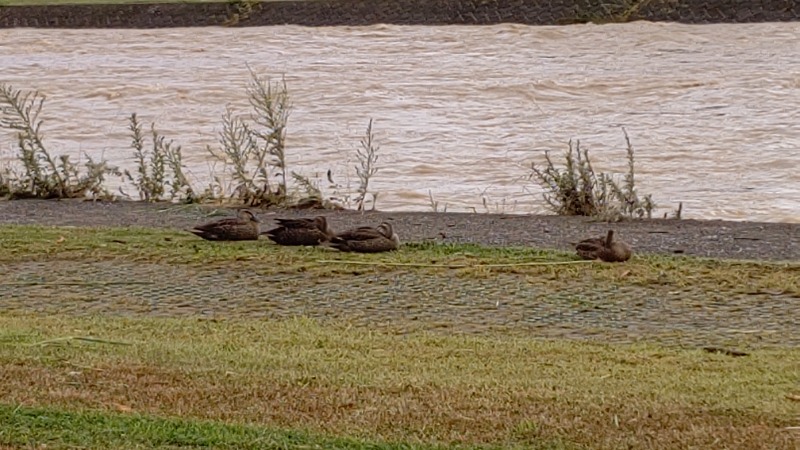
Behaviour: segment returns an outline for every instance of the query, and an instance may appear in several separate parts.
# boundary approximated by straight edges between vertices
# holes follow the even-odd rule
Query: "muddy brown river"
[[[316,179],[329,196],[357,188],[355,151],[371,117],[379,146],[379,170],[371,185],[379,194],[379,210],[431,210],[430,195],[447,211],[545,212],[540,187],[527,179],[531,162],[542,163],[545,149],[559,156],[572,138],[588,148],[597,170],[622,173],[626,168],[624,126],[636,147],[638,185],[642,193],[652,192],[662,214],[683,201],[684,217],[800,222],[800,23],[693,25],[637,22],[627,24],[558,26],[392,26],[305,28],[296,26],[130,30],[0,29],[0,81],[22,89],[38,89],[47,96],[44,112],[45,141],[54,152],[101,157],[134,170],[127,119],[133,111],[183,147],[185,165],[199,187],[208,183],[210,171],[223,171],[209,156],[206,146],[215,146],[226,105],[247,112],[248,64],[259,73],[277,80],[285,75],[293,103],[287,139],[289,168]],[[7,165],[14,151],[15,137],[5,130],[0,135],[0,156]],[[340,188],[330,188],[324,173],[330,168]],[[123,184],[115,179],[108,182],[115,190]]]

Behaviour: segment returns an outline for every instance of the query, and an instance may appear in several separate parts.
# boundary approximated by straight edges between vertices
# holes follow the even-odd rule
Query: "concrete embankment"
[[[295,25],[312,26],[357,26],[378,24],[425,25],[486,25],[502,23],[514,23],[532,25],[554,25],[591,22],[662,21],[696,24],[800,21],[800,2],[793,0],[715,0],[706,2],[693,0],[613,0],[606,2],[587,0],[570,1],[566,0],[314,0],[261,2],[236,0],[216,3],[168,3],[12,6],[0,7],[0,28],[25,27],[54,28],[157,28],[170,27]]]

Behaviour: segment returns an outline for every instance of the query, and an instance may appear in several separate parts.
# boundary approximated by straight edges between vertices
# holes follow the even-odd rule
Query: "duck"
[[[337,234],[330,239],[330,246],[344,252],[371,253],[375,253],[392,251],[398,249],[400,245],[400,240],[397,234],[395,233],[391,224],[387,222],[383,222],[377,227],[363,226],[342,232]]]
[[[260,228],[259,227],[260,221],[251,210],[243,209],[238,211],[237,218],[228,218],[219,220],[194,227],[188,231],[206,240],[213,241],[231,241],[258,240]]]
[[[623,262],[629,260],[632,255],[631,247],[625,242],[620,240],[613,241],[614,230],[609,230],[605,238],[591,238],[580,241],[576,246],[576,252],[582,259],[591,260],[599,259],[605,262]]]
[[[279,245],[290,246],[316,246],[328,241],[333,235],[324,216],[318,216],[312,219],[274,219],[279,226],[263,233],[271,240]]]

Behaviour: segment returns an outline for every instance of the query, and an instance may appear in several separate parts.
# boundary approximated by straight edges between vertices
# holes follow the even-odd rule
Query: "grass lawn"
[[[464,337],[424,334],[396,335],[299,319],[280,321],[214,321],[190,319],[0,315],[0,424],[1,444],[47,443],[48,447],[124,445],[154,448],[168,444],[215,448],[258,442],[289,442],[313,446],[341,438],[340,448],[359,448],[361,440],[421,443],[498,444],[539,448],[688,448],[789,448],[797,434],[782,428],[798,424],[798,404],[791,396],[799,394],[800,349],[759,350],[744,358],[644,345],[603,345],[502,336]],[[284,429],[303,430],[299,436]],[[46,408],[42,414],[31,408]]]
[[[116,414],[112,413],[64,411],[52,408],[33,408],[4,405],[0,404],[0,423],[4,424],[7,443],[21,445],[33,442],[52,448],[143,448],[164,449],[187,448],[283,449],[300,448],[321,448],[339,450],[443,450],[447,449],[492,448],[491,446],[437,445],[362,440],[350,438],[327,437],[295,430],[284,430],[248,425],[231,424],[209,421],[161,418],[137,414]],[[560,448],[555,445],[543,448]]]
[[[760,348],[740,358],[693,349],[646,344],[606,344],[544,339],[501,331],[476,335],[414,331],[403,333],[333,321],[175,317],[17,313],[0,310],[0,448],[46,444],[47,448],[437,448],[488,446],[543,449],[689,448],[796,449],[800,419],[800,349],[789,347]],[[575,261],[574,255],[528,248],[490,248],[471,245],[408,244],[395,253],[372,255],[343,254],[318,248],[282,248],[266,242],[211,243],[177,230],[130,228],[96,228],[5,226],[0,227],[0,266],[36,261],[114,261],[213,266],[235,270],[238,265],[256,264],[266,274],[301,273],[308,277],[334,277],[357,270],[371,272],[413,271],[432,278],[444,270],[491,279],[499,272],[516,273],[556,287],[566,278],[580,278],[596,284],[621,283],[700,286],[708,290],[743,287],[798,293],[798,267],[790,265],[637,255],[624,265]]]
[[[207,242],[181,230],[141,228],[101,228],[22,226],[2,226],[0,230],[0,262],[45,261],[115,261],[180,264],[224,267],[257,265],[262,275],[301,273],[320,277],[360,271],[365,272],[413,271],[434,274],[444,271],[455,271],[463,276],[492,278],[499,272],[541,277],[542,285],[552,284],[555,288],[569,280],[579,280],[583,283],[650,285],[681,287],[700,287],[709,291],[730,290],[766,291],[786,293],[800,296],[800,264],[721,260],[677,256],[637,255],[624,264],[610,264],[578,260],[574,253],[523,247],[488,247],[466,244],[406,243],[396,252],[377,254],[347,254],[323,248],[275,246],[265,238],[255,242]]]

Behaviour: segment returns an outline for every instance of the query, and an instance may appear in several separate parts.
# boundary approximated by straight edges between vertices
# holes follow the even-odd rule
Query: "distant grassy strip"
[[[230,3],[230,1],[224,0],[0,0],[0,6],[38,6],[61,5],[114,5],[137,4],[152,4],[175,3]],[[257,0],[261,2],[301,1],[299,0]],[[303,1],[320,1],[318,0],[300,0]]]
[[[83,5],[88,4],[101,5],[146,4],[169,3],[224,3],[226,0],[0,0],[0,6],[30,6],[53,5]],[[275,0],[259,0],[262,1],[277,1]]]
[[[51,408],[34,408],[0,404],[0,444],[5,445],[55,449],[92,448],[102,449],[123,448],[173,449],[177,448],[250,449],[308,449],[315,448],[337,450],[435,450],[485,448],[473,446],[441,446],[407,443],[383,443],[344,438],[326,437],[298,431],[279,430],[261,427],[196,420],[186,420],[137,415],[83,411],[68,411]]]
[[[782,448],[793,437],[781,429],[796,425],[796,404],[789,397],[796,396],[800,349],[753,350],[749,356],[737,358],[690,349],[669,349],[651,345],[605,345],[493,335],[484,337],[440,336],[424,333],[402,335],[305,320],[266,321],[252,320],[143,319],[100,317],[51,317],[0,314],[0,398],[4,404],[83,410],[119,411],[168,417],[300,429],[319,434],[401,442],[523,446],[527,448],[605,448]],[[57,415],[49,421],[35,419],[30,413],[14,419],[6,405],[0,423],[26,423],[0,433],[0,442],[62,441],[62,446],[203,446],[238,447],[253,437],[275,443],[259,448],[292,448],[279,445],[292,437],[316,448],[416,448],[313,438],[301,435],[195,422],[162,421],[125,416]]]
[[[150,4],[181,3],[187,4],[196,3],[231,3],[236,0],[140,0],[0,0],[0,6],[47,6],[70,5],[114,5],[137,4]],[[322,1],[320,0],[258,0],[258,2],[270,3],[273,2],[299,1]]]

